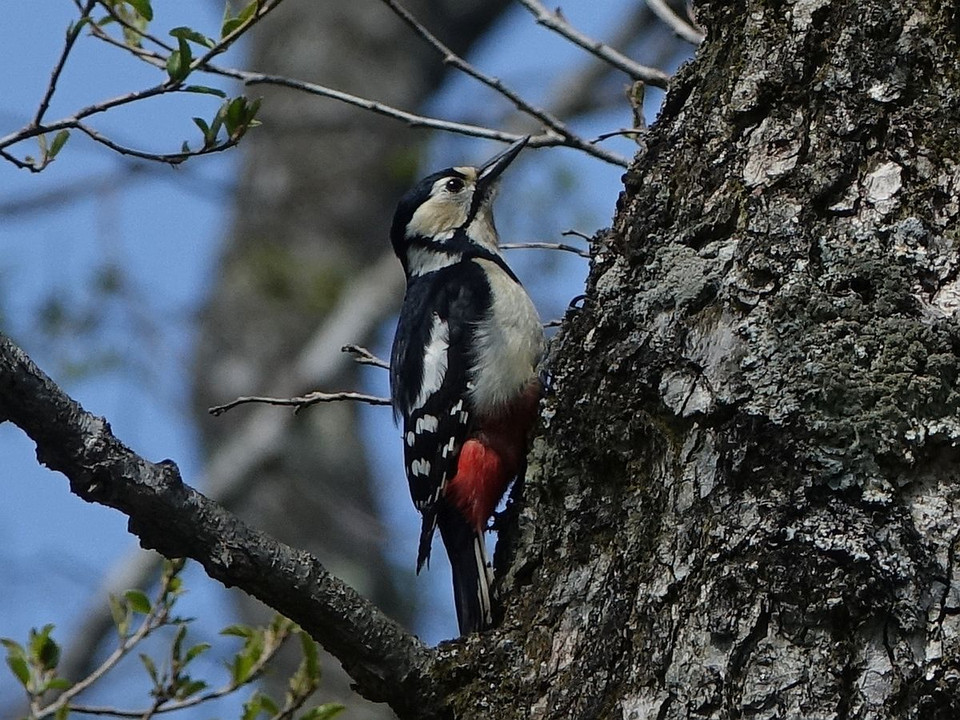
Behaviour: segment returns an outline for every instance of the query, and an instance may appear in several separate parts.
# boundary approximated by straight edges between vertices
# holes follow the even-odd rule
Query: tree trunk
[[[501,547],[506,620],[497,634],[468,643],[459,659],[477,671],[455,700],[463,718],[479,707],[496,718],[954,718],[960,711],[960,587],[954,566],[960,515],[957,439],[960,435],[957,217],[960,83],[958,3],[827,0],[706,3],[698,9],[709,34],[695,61],[681,70],[642,152],[629,172],[613,230],[597,240],[583,309],[572,310],[552,351],[553,382],[510,550]]]

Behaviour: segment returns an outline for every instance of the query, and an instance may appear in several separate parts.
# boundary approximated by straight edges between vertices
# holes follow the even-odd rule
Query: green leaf
[[[280,713],[280,707],[272,698],[264,694],[263,693],[260,697],[262,708],[272,715],[276,715]]]
[[[183,664],[184,666],[211,648],[211,644],[207,643],[201,643],[190,648],[187,652],[184,658]]]
[[[187,45],[187,54],[183,53],[182,49],[173,51],[167,59],[166,69],[171,80],[175,82],[183,80],[189,74],[190,66],[192,59],[189,53],[189,48]],[[185,41],[179,41],[185,45]]]
[[[125,638],[129,630],[130,614],[130,609],[128,604],[113,595],[109,595],[109,601],[112,618],[120,636]]]
[[[204,46],[210,48],[214,47],[216,43],[212,39],[193,29],[185,26],[181,26],[171,30],[169,34],[174,37],[181,39],[188,40]]]
[[[185,699],[207,688],[208,686],[206,682],[199,680],[193,680],[187,677],[177,688],[175,694],[176,699],[181,700]]]
[[[190,72],[193,59],[192,52],[189,43],[182,37],[178,37],[178,50],[173,51],[167,59],[166,68],[170,79],[176,82],[185,79]]]
[[[264,711],[263,702],[263,694],[256,692],[243,704],[243,711],[241,716],[241,720],[253,720]]]
[[[70,709],[70,704],[64,704],[57,708],[55,715],[55,720],[65,720],[69,717]]]
[[[318,646],[306,632],[300,631],[299,633],[304,660],[304,667],[309,678],[314,681],[319,681],[321,672],[318,656]]]
[[[66,690],[73,686],[73,684],[69,679],[57,677],[52,679],[46,683],[46,689],[57,690]]]
[[[180,624],[177,630],[172,646],[172,658],[177,665],[180,665],[180,662],[182,654],[182,646],[187,630],[187,624]]]
[[[149,614],[152,610],[150,601],[146,594],[139,590],[133,589],[125,592],[124,596],[129,604],[129,607],[135,612],[143,614]]]
[[[66,35],[68,39],[72,36],[77,36],[85,25],[92,22],[92,18],[88,15],[81,18],[75,24],[72,20],[68,25]]]
[[[254,634],[254,629],[248,626],[236,624],[227,627],[220,631],[220,635],[234,636],[248,638]]]
[[[184,91],[193,93],[214,95],[222,98],[226,98],[226,93],[218,88],[196,85],[188,85],[181,89]]]
[[[235,17],[231,17],[229,13],[229,5],[227,5],[221,29],[221,38],[228,36],[240,27],[250,21],[256,13],[259,7],[259,0],[253,0]]]
[[[259,7],[259,0],[252,0],[238,15],[238,19],[242,23],[248,22],[256,13]]]
[[[57,155],[66,143],[70,135],[69,131],[64,129],[58,132],[53,141],[50,147],[48,157],[51,159]]]
[[[342,712],[346,707],[337,703],[327,703],[323,705],[315,707],[300,716],[300,720],[329,720]]]
[[[9,638],[0,638],[0,642],[7,650],[9,654],[14,653],[25,657],[25,650],[19,643]]]
[[[31,629],[29,636],[28,651],[31,662],[44,670],[53,669],[59,661],[60,655],[60,648],[50,635],[54,627],[54,624],[46,624],[41,630]]]
[[[151,22],[153,18],[153,11],[149,0],[124,0],[129,5],[144,19]]]
[[[44,640],[36,657],[40,662],[40,666],[45,670],[53,670],[60,661],[60,647],[53,638],[49,637]]]
[[[142,652],[139,655],[141,662],[145,668],[154,686],[159,686],[159,678],[156,666],[152,658]]]
[[[230,666],[231,678],[234,684],[239,686],[248,681],[255,661],[253,657],[248,653],[241,652],[235,656]]]
[[[20,655],[12,655],[8,654],[6,660],[9,667],[13,673],[23,686],[27,687],[30,680],[30,671],[25,658]]]

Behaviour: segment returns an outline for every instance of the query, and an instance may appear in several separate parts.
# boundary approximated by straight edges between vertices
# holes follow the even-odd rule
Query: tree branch
[[[533,14],[537,23],[552,30],[562,36],[633,78],[663,89],[667,87],[670,76],[660,70],[642,65],[603,43],[586,36],[567,22],[559,11],[550,12],[539,0],[520,0],[521,4]]]
[[[129,516],[129,530],[140,538],[141,546],[155,549],[169,557],[190,557],[201,563],[209,576],[228,586],[237,586],[298,623],[340,661],[366,698],[389,703],[398,713],[409,717],[440,718],[448,716],[443,699],[430,678],[435,654],[344,583],[333,576],[310,554],[290,547],[248,526],[215,502],[183,483],[172,460],[154,464],[140,457],[114,437],[106,420],[88,413],[45,375],[19,347],[0,333],[0,421],[12,421],[36,442],[38,461],[68,477],[72,491],[83,499],[117,509]]]
[[[645,0],[646,4],[657,16],[663,22],[680,38],[696,46],[702,43],[705,37],[704,33],[690,22],[679,15],[663,0]]]
[[[455,53],[435,36],[408,11],[394,0],[382,0],[394,13],[443,58],[444,63],[454,67],[492,89],[513,103],[518,110],[538,120],[549,130],[563,140],[553,144],[562,144],[582,151],[611,163],[625,166],[629,164],[624,158],[604,150],[600,150],[570,130],[565,123],[548,112],[529,103],[516,92],[509,88],[499,79],[485,74]],[[531,137],[531,146],[536,146],[541,143],[534,144]],[[660,73],[665,78],[669,77]]]
[[[210,407],[208,411],[211,415],[218,416],[238,406],[251,403],[266,404],[278,406],[294,406],[296,412],[315,404],[332,402],[351,401],[384,406],[390,404],[390,399],[357,392],[347,391],[330,393],[318,391],[314,391],[303,396],[288,398],[282,398],[262,396],[242,396],[222,405]]]

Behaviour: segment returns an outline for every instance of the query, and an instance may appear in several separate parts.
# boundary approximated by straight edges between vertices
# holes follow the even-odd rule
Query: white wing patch
[[[416,434],[419,434],[425,432],[436,432],[438,427],[438,418],[432,415],[425,415],[417,419],[415,430]]]
[[[429,341],[425,349],[423,361],[423,378],[418,395],[413,404],[412,411],[421,408],[433,394],[441,388],[445,377],[448,365],[449,335],[449,328],[447,322],[434,315]]]
[[[430,461],[417,459],[412,462],[410,466],[410,471],[413,476],[429,476],[431,465]]]

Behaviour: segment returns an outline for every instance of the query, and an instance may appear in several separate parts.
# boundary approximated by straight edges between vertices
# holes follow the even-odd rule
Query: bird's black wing
[[[489,302],[489,286],[480,268],[470,261],[459,263],[422,277],[414,278],[408,287],[401,313],[391,358],[391,388],[395,413],[403,418],[403,437],[405,468],[413,501],[423,518],[417,561],[418,572],[429,557],[431,544],[446,485],[455,472],[460,449],[470,429],[472,420],[468,394],[470,356],[469,351],[477,324]]]

